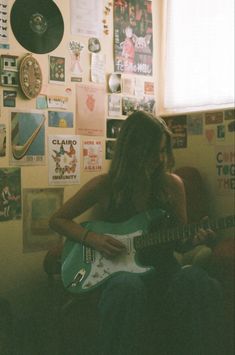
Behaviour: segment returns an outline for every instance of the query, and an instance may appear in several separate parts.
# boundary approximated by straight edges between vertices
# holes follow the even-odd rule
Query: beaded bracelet
[[[88,234],[90,231],[86,229],[84,229],[83,234],[82,232],[80,240],[81,244],[84,244]]]

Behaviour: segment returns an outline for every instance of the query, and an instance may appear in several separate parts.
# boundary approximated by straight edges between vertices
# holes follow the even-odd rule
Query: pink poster
[[[104,86],[92,84],[92,85],[81,84],[77,84],[76,89],[76,134],[94,136],[104,136],[105,128],[105,88]]]

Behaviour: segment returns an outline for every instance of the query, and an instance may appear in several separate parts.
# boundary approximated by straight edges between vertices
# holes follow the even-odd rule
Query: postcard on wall
[[[70,40],[69,45],[71,60],[70,68],[71,76],[71,81],[82,81],[83,70],[81,64],[81,54],[84,47],[84,45],[79,42],[75,41],[71,41]]]
[[[89,172],[97,172],[102,170],[102,142],[99,140],[92,140],[88,139],[90,140],[85,140],[83,143],[83,165],[84,171]]]
[[[145,81],[144,84],[144,94],[147,95],[154,96],[155,91],[154,86],[154,82],[150,81]]]
[[[205,115],[205,124],[218,124],[223,122],[223,112],[206,112]]]
[[[115,148],[116,140],[106,140],[105,153],[105,159],[108,160],[112,160],[114,153]]]
[[[47,96],[45,95],[38,95],[36,98],[36,108],[39,109],[46,109],[48,108],[47,101]]]
[[[57,111],[48,111],[48,126],[51,127],[68,128],[72,128],[73,126],[73,112]]]
[[[120,119],[107,119],[107,126],[106,130],[107,134],[107,138],[117,138],[120,131],[123,123],[126,120]]]
[[[11,132],[10,137],[11,141],[10,146],[10,165],[45,165],[45,114],[40,111],[23,112],[19,111],[11,111]]]
[[[63,109],[67,109],[68,105],[68,97],[64,96],[47,95],[47,104],[48,108]]]
[[[80,140],[78,136],[72,135],[60,135],[54,136],[48,136],[48,158],[49,180],[49,185],[65,185],[78,184],[80,181]]]
[[[16,105],[16,100],[17,92],[13,90],[3,90],[3,106],[6,107],[15,107]]]
[[[23,189],[23,202],[24,206],[23,215],[23,252],[31,252],[38,251],[47,250],[51,247],[60,244],[62,237],[60,236],[49,228],[49,220],[52,215],[56,210],[60,208],[63,202],[63,198],[64,188],[40,188],[38,189]]]
[[[225,110],[224,112],[224,116],[225,120],[231,120],[235,119],[235,109],[228,109],[230,110]]]
[[[59,84],[63,84],[65,81],[65,58],[63,57],[49,56],[49,81],[50,83]]]
[[[215,167],[216,185],[216,189],[218,193],[222,194],[226,194],[230,193],[231,198],[234,198],[235,186],[235,177],[234,173],[235,161],[234,147],[233,145],[229,146],[223,146],[225,145],[221,146],[215,146]]]
[[[152,75],[152,58],[153,54],[152,37],[152,1],[144,0],[140,2],[139,1],[125,0],[122,1],[114,0],[114,70],[118,72],[145,75]]]
[[[144,81],[142,77],[136,77],[135,80],[135,90],[134,95],[139,97],[143,97],[144,95]]]
[[[123,97],[122,100],[122,114],[127,116],[128,115],[134,111],[137,110],[143,110],[149,112],[153,112],[154,110],[155,105],[155,101],[154,97],[146,96],[142,97]]]
[[[0,0],[0,49],[9,49],[8,36],[8,0]]]
[[[134,95],[135,91],[135,78],[132,76],[122,76],[122,91],[123,95],[131,96]]]
[[[201,113],[194,113],[187,115],[187,129],[188,135],[202,135],[203,133],[203,114]]]
[[[105,55],[100,53],[92,53],[91,56],[91,81],[98,84],[104,84],[105,82]]]
[[[70,8],[71,30],[71,35],[80,35],[92,37],[100,37],[102,30],[103,5],[103,1],[92,0],[86,1],[74,0],[70,0]]]
[[[109,94],[108,97],[108,115],[111,116],[121,116],[122,114],[122,97],[120,95],[116,94]]]
[[[5,157],[6,155],[6,125],[4,124],[0,124],[0,157]]]
[[[186,148],[187,146],[187,121],[186,123],[187,116],[185,115],[181,115],[177,116],[173,116],[165,118],[168,127],[172,133],[173,148]]]
[[[76,126],[76,133],[82,135],[100,136],[104,136],[105,128],[105,87],[101,85],[95,84],[90,85],[82,84],[77,84],[76,89],[76,113],[77,117]]]
[[[17,219],[21,218],[21,171],[19,167],[13,168],[0,168],[0,194],[1,192],[0,199],[0,221],[4,221]]]

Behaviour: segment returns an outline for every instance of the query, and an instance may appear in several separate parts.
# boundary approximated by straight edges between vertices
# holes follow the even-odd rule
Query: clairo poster
[[[79,183],[80,177],[80,169],[79,164],[80,156],[79,137],[74,135],[59,135],[55,136],[48,136],[48,147],[49,157],[48,161],[49,173],[49,185],[68,185],[75,184]]]
[[[144,75],[152,75],[152,59],[153,55],[152,34],[152,1],[144,0],[115,0],[114,3],[114,71],[124,73],[128,73]]]

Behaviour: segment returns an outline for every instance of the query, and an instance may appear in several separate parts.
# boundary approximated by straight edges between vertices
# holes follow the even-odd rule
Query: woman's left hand
[[[194,237],[192,244],[195,246],[201,244],[210,244],[214,242],[216,238],[216,234],[215,233],[212,229],[208,228],[199,228],[195,236]],[[203,218],[202,221],[206,221],[208,218],[207,216]]]

